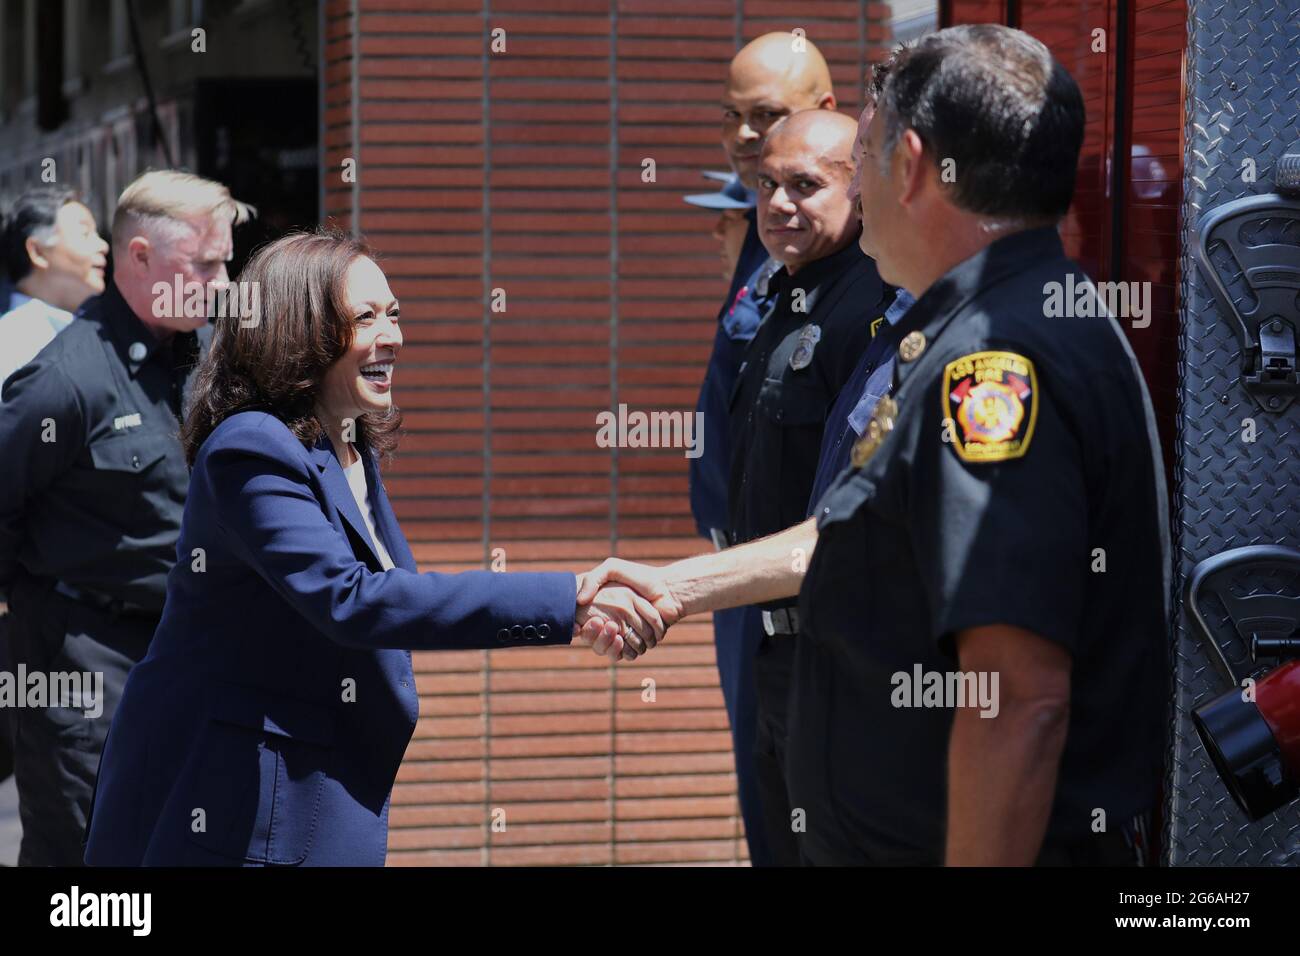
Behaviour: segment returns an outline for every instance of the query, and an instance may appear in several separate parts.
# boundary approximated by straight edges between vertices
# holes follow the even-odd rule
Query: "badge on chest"
[[[815,349],[821,337],[821,330],[819,326],[809,323],[802,328],[798,335],[798,341],[789,361],[791,369],[797,371],[807,367],[811,363]]]
[[[890,396],[886,395],[879,400],[861,436],[854,444],[851,453],[851,462],[854,468],[860,468],[868,462],[885,438],[893,430],[898,408],[896,401]]]

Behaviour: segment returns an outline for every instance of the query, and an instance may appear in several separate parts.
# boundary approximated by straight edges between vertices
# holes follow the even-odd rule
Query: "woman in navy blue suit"
[[[393,449],[400,417],[392,402],[393,371],[402,345],[398,304],[365,244],[346,236],[321,233],[285,237],[259,251],[240,278],[259,294],[254,314],[216,320],[212,347],[199,373],[182,437],[193,471],[162,620],[145,658],[131,672],[103,754],[88,832],[86,862],[103,865],[381,865],[385,860],[390,795],[400,762],[417,721],[418,699],[409,650],[567,644],[577,638],[616,657],[633,657],[663,635],[663,623],[653,607],[628,590],[605,590],[591,606],[576,606],[577,581],[572,573],[419,573],[378,474],[378,458]]]

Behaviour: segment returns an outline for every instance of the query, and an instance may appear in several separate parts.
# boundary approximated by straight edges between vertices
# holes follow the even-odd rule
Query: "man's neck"
[[[839,254],[850,245],[858,243],[858,237],[856,233],[834,249],[831,250],[821,257],[796,264],[794,263],[784,263],[784,267],[788,275],[793,276],[799,271],[807,268],[824,259],[830,258]]]
[[[962,212],[956,216],[933,222],[918,234],[917,254],[909,257],[905,275],[899,276],[896,283],[912,291],[918,299],[935,282],[959,265],[1002,238],[1046,224],[1021,220],[993,220],[983,216]]]
[[[61,297],[57,287],[45,281],[45,277],[37,272],[33,272],[14,283],[14,288],[19,292],[33,299],[39,300],[55,308],[70,312],[74,312],[80,303],[71,306]]]
[[[111,281],[119,296],[131,311],[157,341],[165,343],[170,341],[175,333],[174,329],[156,322],[152,315],[152,299],[145,299],[138,301],[132,301],[136,298],[129,290],[122,287],[114,276]]]

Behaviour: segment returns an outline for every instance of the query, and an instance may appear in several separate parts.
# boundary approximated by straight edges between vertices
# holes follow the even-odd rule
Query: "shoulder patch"
[[[1036,372],[1032,361],[1017,353],[1000,351],[984,351],[967,355],[947,364],[943,373],[941,398],[944,419],[953,423],[946,431],[956,453],[964,461],[974,463],[1005,461],[1023,456],[1027,451],[1033,434],[1037,409],[1037,389]]]

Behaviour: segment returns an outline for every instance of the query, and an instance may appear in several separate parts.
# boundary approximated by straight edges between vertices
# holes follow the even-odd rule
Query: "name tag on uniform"
[[[119,430],[141,426],[142,422],[140,413],[139,412],[115,417],[113,421],[113,430]]]

